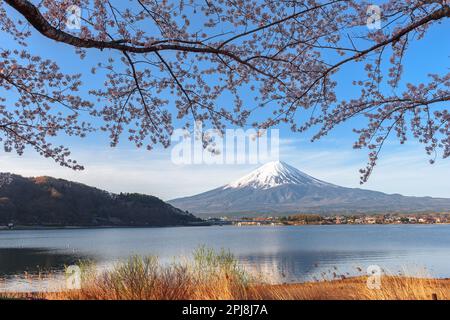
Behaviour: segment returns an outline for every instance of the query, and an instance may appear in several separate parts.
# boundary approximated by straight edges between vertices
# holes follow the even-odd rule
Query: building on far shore
[[[270,216],[245,217],[237,218],[229,218],[225,217],[217,218],[211,218],[207,220],[213,224],[231,224],[239,226],[250,226],[267,225],[271,226],[282,225],[307,225],[311,224],[318,225],[329,225],[333,224],[337,225],[344,224],[368,224],[372,225],[379,224],[435,224],[450,223],[450,213],[426,213],[408,214],[392,213],[382,214],[364,215],[360,214],[354,215],[339,214],[322,216],[317,214],[300,213],[296,214],[276,217]]]

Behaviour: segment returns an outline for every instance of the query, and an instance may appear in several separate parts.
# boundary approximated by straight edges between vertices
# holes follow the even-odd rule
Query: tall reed
[[[188,300],[204,299],[209,300],[228,299],[232,300],[239,299],[300,300],[309,299],[356,299],[373,300],[384,299],[390,300],[415,299],[423,300],[436,299],[450,299],[450,279],[416,278],[396,275],[382,276],[380,289],[369,289],[366,283],[368,277],[360,277],[292,284],[271,284],[261,276],[251,275],[242,268],[232,254],[226,251],[216,252],[202,246],[194,252],[193,259],[178,260],[171,263],[162,263],[155,257],[134,256],[105,270],[99,270],[91,263],[80,263],[81,275],[81,288],[73,290],[62,289],[58,292],[45,292],[33,294],[3,294],[7,298],[60,299],[123,300],[175,300],[179,299]]]

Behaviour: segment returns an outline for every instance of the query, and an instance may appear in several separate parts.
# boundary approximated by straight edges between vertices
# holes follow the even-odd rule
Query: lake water
[[[284,227],[262,226],[237,227],[233,226],[154,228],[63,229],[57,230],[0,230],[0,278],[18,279],[26,272],[33,273],[40,271],[62,271],[65,265],[69,265],[81,259],[90,259],[101,265],[107,265],[124,259],[134,254],[159,256],[162,261],[173,261],[174,257],[187,257],[197,248],[204,245],[213,249],[229,249],[246,269],[265,273],[275,282],[301,281],[331,277],[335,274],[345,276],[364,274],[370,265],[376,265],[389,272],[438,277],[450,277],[450,225],[336,225],[332,226],[300,226]]]

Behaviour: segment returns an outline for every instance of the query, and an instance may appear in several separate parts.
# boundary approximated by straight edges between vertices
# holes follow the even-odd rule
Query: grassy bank
[[[203,248],[196,251],[193,259],[182,262],[178,261],[171,264],[161,264],[156,257],[132,257],[128,261],[117,264],[114,268],[99,272],[94,266],[85,263],[81,264],[81,288],[69,290],[63,288],[58,292],[46,292],[31,294],[3,294],[9,298],[68,299],[106,299],[135,300],[150,299],[154,300],[163,299],[171,300],[182,299],[194,300],[199,299],[271,299],[352,299],[410,299],[429,300],[434,298],[441,299],[450,299],[450,280],[438,279],[416,278],[397,276],[382,276],[380,289],[369,289],[366,284],[366,277],[358,277],[339,280],[310,282],[298,284],[269,284],[261,278],[251,275],[241,268],[231,254],[224,252],[217,253]]]

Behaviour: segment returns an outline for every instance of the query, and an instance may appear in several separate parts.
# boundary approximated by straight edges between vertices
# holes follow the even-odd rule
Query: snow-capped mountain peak
[[[281,161],[274,161],[265,164],[243,177],[225,186],[224,189],[233,188],[238,188],[251,187],[257,189],[268,189],[282,185],[289,184],[304,185],[325,186],[323,185],[331,186],[331,184],[322,181],[314,178],[287,164]]]
[[[396,194],[391,195],[379,192],[354,188],[342,187],[316,179],[282,162],[269,162],[245,176],[227,185],[192,196],[173,200],[168,203],[184,210],[206,217],[214,216],[218,217],[224,215],[238,217],[249,215],[258,216],[262,214],[272,214],[278,216],[294,213],[312,213],[325,214],[336,213],[341,214],[349,213],[402,212],[406,213],[424,211],[448,212],[450,205],[450,199],[423,197],[407,197]]]

